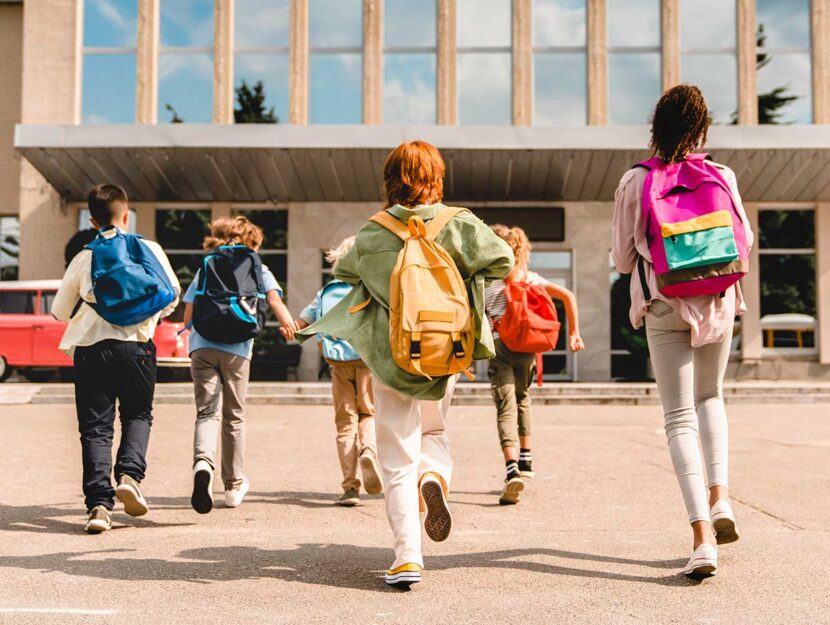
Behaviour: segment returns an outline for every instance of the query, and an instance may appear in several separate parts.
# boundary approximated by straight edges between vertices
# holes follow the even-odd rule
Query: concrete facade
[[[21,101],[20,85],[22,78],[22,61],[23,9],[22,4],[0,4],[0,60],[0,85],[4,85],[0,92],[0,215],[14,215],[18,213],[20,183],[20,158],[14,148],[14,126],[20,121]]]

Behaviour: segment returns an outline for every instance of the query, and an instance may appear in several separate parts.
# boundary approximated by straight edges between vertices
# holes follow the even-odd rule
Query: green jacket
[[[389,294],[390,278],[403,243],[396,235],[374,222],[369,222],[359,231],[354,248],[338,262],[334,277],[356,286],[345,298],[322,318],[299,333],[296,338],[301,342],[318,333],[345,339],[351,343],[375,376],[387,386],[404,394],[418,399],[437,400],[444,397],[448,377],[429,379],[410,374],[397,366],[392,357],[389,335]],[[482,221],[471,213],[466,211],[456,215],[435,239],[452,257],[468,287],[475,325],[476,339],[474,359],[491,359],[494,355],[493,337],[484,313],[484,290],[486,282],[502,278],[512,270],[514,260],[511,248]],[[440,204],[422,205],[409,209],[399,205],[389,208],[388,212],[405,223],[415,214],[427,222],[446,206]],[[349,308],[366,301],[371,296],[370,304],[356,313],[349,313]]]

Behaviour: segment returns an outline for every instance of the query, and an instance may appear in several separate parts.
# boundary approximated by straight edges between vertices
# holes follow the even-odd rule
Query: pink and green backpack
[[[643,189],[642,207],[648,245],[660,292],[669,297],[688,297],[723,293],[747,273],[749,253],[744,223],[728,184],[706,154],[689,154],[684,161],[667,165],[658,156],[637,165],[648,170]],[[639,269],[646,299],[651,299],[640,258]]]

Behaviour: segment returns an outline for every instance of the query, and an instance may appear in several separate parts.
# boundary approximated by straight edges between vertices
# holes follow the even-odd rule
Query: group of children
[[[568,321],[567,345],[574,352],[584,349],[574,294],[529,270],[530,244],[525,231],[501,225],[488,226],[467,210],[442,204],[445,167],[439,151],[426,142],[404,143],[389,154],[383,171],[386,206],[358,232],[328,253],[334,277],[295,320],[283,302],[279,283],[257,255],[264,233],[243,216],[214,220],[204,244],[205,260],[183,297],[196,403],[192,506],[200,514],[212,511],[218,433],[222,440],[221,474],[226,507],[238,507],[250,488],[245,472],[245,403],[253,343],[271,309],[286,340],[318,337],[321,354],[330,365],[343,493],[335,503],[345,506],[358,505],[361,485],[370,495],[385,492],[386,513],[395,538],[395,558],[384,579],[390,586],[407,587],[419,581],[423,567],[420,513],[427,536],[441,542],[452,532],[452,516],[447,502],[453,463],[445,423],[456,382],[474,360],[487,360],[506,472],[499,503],[517,504],[528,478],[532,478],[530,388],[542,360],[537,355],[556,346],[560,326],[551,297],[562,301]],[[155,377],[155,351],[151,338],[158,320],[175,309],[182,289],[159,245],[126,233],[129,218],[127,196],[119,186],[97,185],[89,194],[89,211],[99,236],[72,260],[53,304],[53,315],[69,323],[60,347],[74,356],[77,411],[82,445],[88,533],[110,530],[113,501],[118,497],[128,515],[141,516],[149,509],[140,487],[145,471]],[[621,192],[631,188],[631,201],[618,199],[614,253],[620,270],[633,271],[638,258],[645,297],[632,285],[632,320],[637,324],[647,312],[654,362],[664,365],[657,378],[664,402],[672,458],[678,467],[700,465],[696,430],[689,424],[696,407],[675,406],[673,395],[687,397],[690,379],[672,380],[669,372],[682,369],[693,358],[714,373],[711,394],[698,398],[721,448],[725,450],[725,414],[719,392],[725,360],[721,348],[697,348],[727,335],[692,337],[692,351],[678,349],[690,341],[683,300],[696,307],[698,321],[726,308],[730,321],[740,304],[727,283],[737,262],[704,268],[703,278],[717,277],[726,287],[718,299],[684,300],[657,297],[666,284],[655,281],[645,235],[635,235],[645,171],[635,170],[621,182]],[[695,552],[686,573],[711,574],[716,568],[713,523],[719,544],[738,539],[727,497],[725,451],[710,451],[716,458],[710,462],[712,518],[702,493],[702,473],[679,476],[695,534]],[[694,92],[669,92],[662,117],[655,115],[655,138],[665,117],[677,127],[690,123]],[[663,163],[698,162],[689,151],[703,143],[700,134],[687,129],[694,141],[687,146],[652,144]],[[113,426],[116,400],[120,403],[122,435],[115,462],[116,489],[111,487]],[[697,227],[685,222],[669,226],[672,242]],[[705,217],[703,231],[724,220],[720,213]],[[734,178],[722,186],[740,205]],[[720,180],[708,165],[700,164],[701,175]],[[623,226],[622,208],[631,212],[627,231]],[[695,278],[687,267],[677,281]]]

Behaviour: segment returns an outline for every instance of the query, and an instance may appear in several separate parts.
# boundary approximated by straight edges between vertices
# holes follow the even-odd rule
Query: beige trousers
[[[374,410],[371,373],[363,362],[331,362],[332,391],[335,411],[335,423],[337,431],[336,443],[343,476],[342,490],[360,489],[361,483],[357,476],[359,455],[365,450],[369,450],[376,455],[376,444]]]
[[[197,414],[194,438],[194,461],[205,460],[216,470],[215,458],[220,426],[220,403],[221,407],[221,424],[222,452],[221,475],[226,490],[235,488],[242,484],[244,476],[245,428],[245,402],[251,362],[245,358],[215,349],[199,349],[191,354],[191,370],[194,386]]]
[[[373,385],[376,409],[378,455],[385,491],[386,514],[394,536],[395,559],[392,568],[413,562],[422,566],[419,481],[425,473],[435,473],[440,477],[447,493],[451,481],[452,465],[449,440],[444,424],[450,405],[457,375],[449,380],[444,398],[437,401],[425,401],[411,398],[389,388],[373,377]]]

